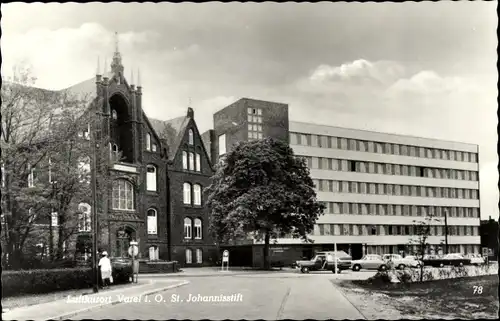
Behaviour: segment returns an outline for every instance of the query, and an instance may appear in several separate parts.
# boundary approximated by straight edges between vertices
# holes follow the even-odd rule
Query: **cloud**
[[[3,71],[9,74],[13,66],[22,62],[32,65],[34,75],[38,78],[37,86],[53,89],[60,89],[93,77],[96,71],[98,56],[100,60],[102,69],[105,61],[109,70],[112,57],[115,47],[115,38],[114,31],[107,29],[98,23],[90,22],[75,28],[61,28],[52,30],[47,28],[34,28],[25,33],[5,33],[2,38]],[[158,69],[168,70],[169,64],[174,64],[199,53],[202,48],[194,43],[185,47],[177,47],[158,49],[157,45],[162,36],[157,31],[151,30],[143,30],[141,31],[129,31],[118,34],[119,49],[122,54],[127,76],[132,68],[136,69],[140,67],[143,74],[155,75],[159,78],[149,77],[149,80],[156,81],[168,77],[168,72],[158,75]]]

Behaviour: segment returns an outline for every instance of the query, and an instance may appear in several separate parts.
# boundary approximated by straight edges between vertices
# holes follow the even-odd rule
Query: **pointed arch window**
[[[186,249],[185,253],[186,255],[186,264],[191,264],[192,262],[192,250],[190,249]]]
[[[189,129],[188,133],[188,137],[189,145],[194,145],[194,131],[191,129]]]
[[[196,249],[196,263],[201,264],[203,262],[202,259],[202,249]]]
[[[28,165],[28,172],[29,170],[28,179],[28,187],[34,187],[35,185],[35,167],[30,167],[32,166]]]
[[[191,204],[191,184],[188,183],[184,183],[183,186],[183,200],[184,204]]]
[[[192,152],[190,152],[189,155],[189,170],[195,170],[195,162],[194,155],[196,155]]]
[[[159,260],[159,250],[158,246],[154,245],[149,247],[149,258],[151,261],[158,260]]]
[[[192,237],[192,219],[187,217],[184,220],[184,238],[187,239],[191,239]]]
[[[148,210],[147,215],[148,216],[147,220],[147,224],[148,234],[152,235],[156,235],[157,233],[157,212],[156,210],[151,208],[151,209]]]
[[[188,168],[188,154],[185,150],[184,152],[183,150],[182,155],[183,169],[187,170]]]
[[[89,204],[85,203],[80,203],[79,206],[79,212],[78,228],[79,232],[90,232],[91,230],[91,207]]]
[[[148,165],[147,168],[147,178],[146,176],[147,184],[147,190],[150,191],[157,191],[157,170],[155,166],[153,165]]]
[[[201,155],[198,151],[196,154],[195,166],[195,170],[198,172],[201,172]]]
[[[134,203],[134,190],[133,186],[129,181],[122,179],[118,179],[113,182],[112,206],[116,210],[135,210]]]
[[[197,239],[202,239],[202,223],[201,219],[197,218],[194,221],[194,238]]]
[[[146,135],[146,150],[149,151],[151,150],[151,136],[148,132]]]
[[[197,184],[194,184],[193,187],[194,205],[202,206],[201,205],[201,185]]]

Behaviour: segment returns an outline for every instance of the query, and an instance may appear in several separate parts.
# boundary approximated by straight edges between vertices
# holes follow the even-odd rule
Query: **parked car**
[[[317,255],[310,260],[301,260],[296,262],[296,268],[299,269],[303,273],[308,273],[311,271],[323,271],[330,270],[335,274],[335,259],[337,262],[337,272],[339,273],[343,270],[348,270],[351,266],[351,262],[352,258],[346,252],[342,251],[336,251],[338,252],[331,251],[333,252],[318,252]]]
[[[387,264],[380,255],[365,255],[362,259],[358,260],[353,260],[351,264],[353,272],[354,271],[359,271],[362,269],[369,269],[383,271],[387,270],[388,266]]]
[[[409,255],[404,258],[405,259],[411,262],[416,262],[416,263],[415,267],[419,267],[424,266],[424,264],[422,260],[418,258],[418,256]],[[413,266],[412,264],[411,266]]]
[[[390,264],[399,269],[403,269],[407,267],[412,267],[414,268],[419,267],[424,264],[423,263],[422,261],[417,260],[415,256],[407,256],[403,258],[401,255],[397,254],[386,254],[383,256],[383,260],[387,262],[390,262]]]
[[[452,253],[444,256],[443,258],[445,265],[461,266],[466,265],[470,265],[471,261],[470,259],[465,258],[462,254],[458,253]]]
[[[423,260],[424,264],[435,267],[454,266],[461,266],[470,264],[472,260],[465,258],[461,253],[451,253],[443,256],[439,255],[426,255]]]
[[[465,257],[468,259],[470,259],[470,264],[475,265],[482,265],[486,263],[485,259],[479,254],[470,254]]]

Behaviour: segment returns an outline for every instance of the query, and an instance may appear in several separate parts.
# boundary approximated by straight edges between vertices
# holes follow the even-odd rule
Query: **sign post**
[[[138,275],[139,265],[137,259],[136,261],[136,257],[138,254],[138,242],[134,241],[131,241],[130,244],[128,251],[129,255],[132,256],[133,279],[132,281],[135,283],[139,282],[138,281]]]
[[[224,271],[224,267],[224,263],[226,263],[226,269],[225,271],[229,271],[229,252],[228,250],[224,250],[223,254],[222,263],[221,271]]]

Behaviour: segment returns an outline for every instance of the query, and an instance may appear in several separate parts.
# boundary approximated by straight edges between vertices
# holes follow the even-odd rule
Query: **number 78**
[[[483,287],[481,286],[473,286],[473,294],[482,294],[483,290]]]

